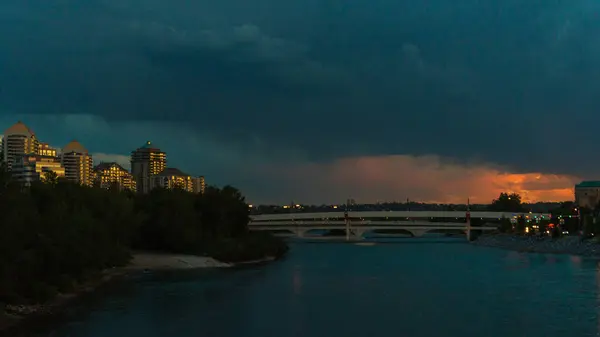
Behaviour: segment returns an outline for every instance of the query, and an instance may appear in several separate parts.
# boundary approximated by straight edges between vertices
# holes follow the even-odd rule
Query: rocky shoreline
[[[243,262],[234,264],[221,262],[210,257],[187,255],[139,252],[134,254],[130,263],[124,267],[108,269],[100,272],[98,277],[91,281],[81,285],[68,294],[60,294],[49,303],[30,305],[4,305],[4,310],[0,310],[0,336],[8,336],[15,337],[26,322],[44,317],[52,316],[59,313],[65,308],[87,294],[91,293],[115,280],[130,276],[143,271],[183,270],[188,269],[215,268],[227,268],[260,264],[276,260],[272,256],[260,260]]]
[[[522,236],[507,234],[495,234],[493,235],[484,235],[476,239],[472,244],[480,246],[492,247],[516,251],[538,253],[563,254],[576,255],[590,257],[596,257],[600,258],[600,244],[596,239],[587,240],[583,240],[578,236],[567,236],[555,239],[548,237]]]
[[[102,286],[109,284],[112,281],[129,275],[131,271],[124,268],[113,268],[99,272],[99,276],[91,281],[87,282],[76,287],[72,292],[64,294],[59,294],[52,300],[47,303],[42,304],[22,305],[12,305],[8,304],[4,306],[3,311],[0,311],[0,336],[19,336],[22,327],[32,320],[37,320],[45,317],[49,317],[61,312],[65,308],[88,294],[92,293]]]

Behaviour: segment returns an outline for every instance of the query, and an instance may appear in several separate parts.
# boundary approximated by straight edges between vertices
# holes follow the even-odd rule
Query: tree
[[[577,233],[580,229],[580,219],[577,217],[579,210],[573,201],[566,201],[561,203],[559,207],[551,210],[552,218],[558,218],[560,224],[561,220],[565,222],[560,227],[572,233]],[[584,210],[582,214],[586,212]]]
[[[248,231],[249,208],[239,190],[229,186],[222,188],[210,187],[205,195],[198,195],[182,190],[155,189],[148,194],[135,194],[130,191],[122,191],[117,188],[107,189],[88,187],[56,179],[55,172],[46,172],[42,182],[34,182],[29,189],[22,189],[18,184],[13,184],[5,170],[0,170],[0,191],[0,234],[0,302],[11,303],[28,303],[44,301],[60,291],[66,291],[75,283],[82,282],[103,269],[126,264],[129,258],[131,249],[138,249],[209,255],[227,262],[259,259],[268,256],[280,256],[288,250],[285,242],[268,234],[253,234]]]
[[[56,186],[58,183],[58,177],[57,173],[51,170],[48,170],[43,173],[42,181],[47,184],[52,186]]]
[[[4,149],[3,142],[0,141],[0,169],[5,168],[6,168],[6,164],[4,160]]]
[[[11,182],[12,181],[12,177],[9,171],[8,170],[7,166],[4,162],[0,162],[0,191],[6,189]]]
[[[521,196],[516,193],[507,194],[509,193],[501,193],[498,198],[493,200],[491,205],[489,206],[490,211],[505,212],[523,212],[524,208],[522,204]]]
[[[518,215],[517,222],[515,228],[516,233],[521,234],[523,234],[525,231],[526,224],[526,220],[524,216],[520,215],[519,217]]]
[[[513,225],[509,219],[503,216],[500,222],[499,231],[503,233],[509,233],[513,231]]]

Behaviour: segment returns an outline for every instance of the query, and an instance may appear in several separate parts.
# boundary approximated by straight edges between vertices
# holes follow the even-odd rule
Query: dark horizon
[[[286,202],[290,196],[313,203],[332,203],[351,195],[362,200],[412,198],[434,202],[487,202],[503,191],[520,193],[526,201],[571,199],[577,182],[600,177],[600,159],[587,154],[595,152],[595,127],[600,121],[597,91],[600,86],[599,3],[593,0],[523,2],[514,0],[458,3],[436,0],[420,3],[414,1],[352,0],[341,3],[262,0],[258,6],[248,6],[242,0],[224,0],[219,2],[90,0],[83,3],[52,0],[7,0],[0,2],[0,44],[10,52],[0,54],[0,131],[21,119],[51,145],[59,146],[77,138],[98,159],[126,165],[130,151],[149,139],[169,154],[169,164],[186,172],[205,176],[210,184],[239,186],[251,202]]]

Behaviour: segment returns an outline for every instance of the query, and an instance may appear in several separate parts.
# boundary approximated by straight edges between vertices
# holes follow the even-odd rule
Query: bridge
[[[306,237],[308,232],[314,230],[342,230],[346,231],[347,237],[351,236],[356,239],[360,239],[368,232],[380,230],[403,230],[409,233],[414,237],[422,236],[428,232],[439,230],[452,230],[470,235],[471,227],[464,223],[445,223],[423,222],[405,222],[383,221],[367,221],[358,222],[344,221],[315,222],[311,221],[285,221],[277,223],[250,223],[248,227],[252,230],[286,231],[297,237]],[[473,229],[485,231],[492,231],[497,230],[497,226],[483,226],[481,227],[472,227]]]
[[[355,239],[360,239],[368,232],[380,230],[405,230],[415,237],[421,236],[429,232],[439,230],[454,230],[466,233],[467,239],[471,240],[471,230],[486,231],[492,231],[497,230],[497,226],[488,224],[471,228],[471,218],[477,218],[483,220],[494,220],[509,219],[513,221],[520,216],[533,219],[540,219],[549,218],[551,214],[532,213],[485,212],[467,212],[453,211],[442,212],[436,211],[381,211],[302,213],[268,214],[251,216],[249,226],[250,230],[286,231],[298,237],[304,237],[311,230],[345,230],[348,241],[352,235]]]
[[[465,219],[468,213],[464,211],[347,211],[348,217],[352,219],[374,219],[372,218],[387,219],[407,220],[416,219],[430,220],[441,219]],[[250,217],[252,222],[295,220],[327,220],[344,219],[346,212],[342,212],[299,213],[268,214],[254,215]],[[474,219],[479,218],[483,220],[499,220],[503,218],[511,219],[515,219],[519,216],[530,218],[549,218],[551,214],[539,213],[522,213],[500,212],[486,212],[470,211],[470,217]]]

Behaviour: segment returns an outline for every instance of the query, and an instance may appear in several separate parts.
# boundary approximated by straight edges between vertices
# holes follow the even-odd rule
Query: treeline
[[[269,256],[280,257],[288,250],[285,242],[268,234],[248,232],[249,211],[243,196],[237,189],[228,186],[223,188],[207,187],[205,195],[196,195],[180,190],[157,189],[146,195],[139,195],[129,192],[122,192],[115,188],[109,190],[85,187],[59,180],[50,173],[45,183],[36,183],[25,189],[10,179],[10,174],[0,168],[0,303],[23,303],[44,301],[59,292],[65,292],[104,269],[127,264],[132,250],[146,250],[207,255],[226,262],[235,262],[259,259]]]
[[[499,228],[501,232],[507,233],[522,234],[549,233],[555,238],[561,236],[564,231],[573,234],[583,230],[584,234],[589,235],[600,234],[600,221],[593,221],[594,217],[598,218],[599,211],[593,212],[583,208],[578,210],[578,208],[573,201],[567,201],[559,204],[559,206],[553,209],[548,212],[553,218],[537,219],[527,218],[527,215],[523,216],[518,216],[514,223],[507,219],[502,219]],[[489,208],[490,211],[510,212],[521,213],[526,213],[529,211],[522,202],[521,196],[516,193],[501,193],[497,199],[494,199]],[[600,210],[597,206],[596,210]]]

